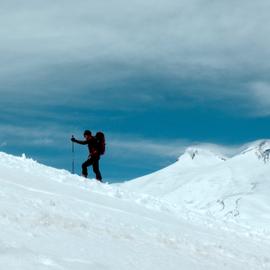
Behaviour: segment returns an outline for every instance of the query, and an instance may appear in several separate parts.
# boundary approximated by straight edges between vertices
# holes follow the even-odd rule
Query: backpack
[[[96,139],[97,145],[97,149],[100,154],[100,155],[104,155],[105,153],[105,144],[106,146],[105,140],[105,136],[103,132],[97,132],[95,137]]]

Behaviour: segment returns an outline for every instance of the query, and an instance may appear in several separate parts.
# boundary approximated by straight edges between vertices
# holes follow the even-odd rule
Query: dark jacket
[[[82,145],[88,145],[89,153],[90,158],[91,157],[94,157],[99,158],[100,155],[97,149],[98,148],[97,143],[97,142],[96,138],[92,136],[89,140],[83,140],[85,141],[78,140],[74,140],[74,142],[75,142]]]

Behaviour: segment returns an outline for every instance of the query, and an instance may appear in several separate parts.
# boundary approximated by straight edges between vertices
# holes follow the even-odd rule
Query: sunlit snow
[[[134,269],[211,270],[270,269],[270,181],[269,142],[261,141],[253,144],[245,151],[229,159],[205,149],[189,148],[183,156],[174,164],[158,172],[123,184],[109,185],[75,176],[66,171],[47,167],[25,157],[16,157],[0,152],[0,269],[19,270],[59,269],[68,270],[111,269],[123,270]]]

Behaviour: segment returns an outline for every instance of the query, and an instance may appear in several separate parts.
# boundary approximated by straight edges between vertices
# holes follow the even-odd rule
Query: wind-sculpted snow
[[[37,270],[41,269],[70,270],[118,270],[137,269],[176,270],[180,269],[191,270],[219,269],[237,270],[245,268],[255,270],[270,269],[270,257],[268,251],[270,247],[268,234],[260,235],[255,231],[240,227],[236,224],[230,223],[190,210],[189,203],[180,204],[177,200],[171,200],[164,191],[163,197],[148,193],[144,188],[142,193],[138,188],[127,189],[126,185],[114,185],[102,184],[93,180],[87,180],[63,170],[59,170],[45,166],[25,157],[15,157],[0,152],[0,269],[19,270]],[[221,209],[226,207],[227,199],[215,204]],[[197,166],[189,165],[195,170],[201,168],[198,161]],[[147,186],[149,180],[142,180],[142,185]],[[178,166],[173,165],[174,173],[178,172]],[[253,183],[252,188],[256,190],[260,187]],[[220,166],[218,162],[214,162],[215,166]],[[198,196],[204,193],[197,191]],[[237,208],[241,208],[240,200]],[[156,186],[151,180],[151,186]],[[170,193],[173,194],[173,186]],[[200,184],[199,188],[204,187]]]

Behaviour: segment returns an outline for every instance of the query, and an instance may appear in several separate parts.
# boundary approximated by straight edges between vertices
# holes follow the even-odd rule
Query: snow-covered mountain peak
[[[247,149],[241,152],[241,155],[249,156],[253,156],[255,155],[259,160],[263,160],[265,162],[269,161],[270,155],[270,140],[258,140],[258,141],[251,143],[247,148]]]
[[[222,162],[226,160],[226,157],[225,157],[220,154],[216,153],[213,151],[206,148],[204,148],[197,146],[191,146],[193,147],[189,147],[185,150],[184,154],[179,157],[178,161],[182,163],[190,163],[194,165],[204,165]]]
[[[191,210],[205,213],[227,219],[227,218],[236,220],[242,224],[259,228],[268,228],[270,221],[270,215],[264,213],[270,213],[270,203],[268,191],[270,188],[269,176],[270,172],[270,162],[268,162],[270,154],[270,140],[261,140],[250,144],[246,150],[232,157],[226,159],[212,151],[204,148],[194,147],[189,147],[177,162],[157,172],[134,180],[126,184],[127,188],[156,196],[168,201],[177,205],[183,205]]]

